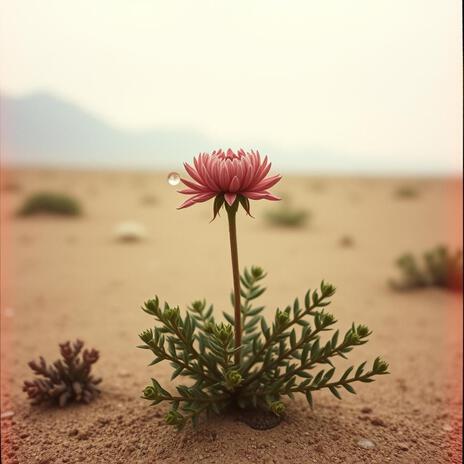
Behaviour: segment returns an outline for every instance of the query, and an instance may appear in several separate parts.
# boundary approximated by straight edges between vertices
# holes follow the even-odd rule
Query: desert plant
[[[336,322],[335,317],[325,310],[336,290],[332,285],[322,282],[319,288],[307,292],[302,303],[298,299],[282,310],[278,308],[270,326],[262,314],[264,307],[256,305],[256,300],[265,292],[262,282],[266,275],[260,267],[251,267],[239,275],[236,227],[236,214],[241,204],[249,215],[250,209],[249,199],[277,199],[266,190],[279,181],[281,176],[266,178],[270,166],[266,159],[262,162],[258,153],[233,152],[229,149],[226,154],[221,151],[195,159],[196,170],[186,163],[186,169],[195,181],[182,180],[189,188],[180,192],[194,196],[180,207],[187,207],[214,197],[213,220],[224,205],[228,218],[234,287],[231,296],[233,312],[224,314],[225,322],[215,321],[213,307],[204,300],[194,301],[183,314],[179,307],[161,303],[158,297],[147,301],[142,309],[156,320],[156,326],[139,334],[143,344],[139,347],[151,351],[155,356],[151,365],[167,360],[173,369],[172,379],[181,376],[191,379],[191,385],[178,385],[175,393],[168,392],[155,378],[143,391],[143,397],[155,404],[167,401],[172,406],[165,418],[167,423],[180,428],[190,419],[195,424],[202,413],[222,414],[230,407],[237,407],[243,410],[269,411],[280,417],[285,411],[283,399],[301,392],[312,407],[314,391],[326,389],[339,399],[342,389],[355,394],[353,382],[371,383],[377,375],[388,374],[388,363],[377,357],[371,367],[366,369],[366,362],[349,367],[338,377],[333,362],[336,357],[346,358],[351,349],[366,343],[371,332],[366,326],[353,324],[342,337],[338,329],[324,341],[321,335],[333,329]]]
[[[462,250],[451,253],[446,246],[438,246],[433,249],[424,253],[422,263],[420,263],[416,257],[410,253],[402,255],[396,262],[401,272],[401,280],[390,280],[390,283],[393,288],[399,290],[407,290],[425,287],[434,286],[445,288],[452,290],[462,291],[463,275]]]
[[[140,200],[141,204],[145,205],[150,206],[156,205],[157,201],[157,197],[151,194],[147,194],[143,196],[142,196]]]
[[[281,206],[273,210],[267,212],[265,217],[268,223],[273,226],[296,228],[304,226],[307,222],[309,218],[309,212],[303,209],[299,209],[292,207],[288,202],[281,205]]]
[[[419,193],[417,189],[414,187],[406,185],[405,185],[398,187],[395,191],[395,196],[401,199],[410,199],[418,197]]]
[[[30,195],[25,201],[19,212],[20,215],[27,216],[38,214],[47,214],[69,216],[75,216],[81,214],[81,208],[77,200],[65,194],[49,192],[41,192]]]
[[[92,366],[99,358],[99,353],[95,349],[89,350],[85,349],[80,356],[84,343],[80,340],[76,340],[72,345],[69,341],[59,345],[62,359],[55,361],[52,365],[48,365],[43,357],[39,357],[39,362],[33,361],[27,363],[35,374],[42,377],[31,381],[25,381],[22,390],[26,392],[32,404],[36,405],[45,402],[51,402],[56,403],[61,407],[72,401],[88,403],[96,397],[100,392],[97,385],[101,382],[101,378],[96,378],[91,375]]]

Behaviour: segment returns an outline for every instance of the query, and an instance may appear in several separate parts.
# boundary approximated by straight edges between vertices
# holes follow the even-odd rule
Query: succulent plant
[[[153,404],[164,402],[171,403],[171,409],[165,417],[167,423],[181,429],[189,418],[195,424],[202,412],[222,414],[232,406],[244,411],[267,411],[277,416],[283,415],[285,410],[284,398],[303,393],[311,407],[315,391],[327,390],[340,400],[342,391],[355,394],[354,383],[371,383],[378,376],[388,374],[388,363],[378,357],[369,368],[366,362],[350,367],[337,377],[334,361],[338,358],[346,358],[351,350],[366,343],[372,332],[364,324],[352,325],[343,336],[338,330],[324,340],[322,335],[332,330],[337,321],[326,309],[336,288],[322,281],[320,288],[306,293],[303,304],[297,299],[283,310],[277,309],[270,327],[262,314],[265,306],[256,306],[254,301],[266,291],[261,282],[266,275],[260,267],[245,269],[241,277],[241,323],[243,330],[239,362],[235,358],[234,334],[235,318],[231,313],[223,312],[226,322],[219,323],[215,320],[213,307],[202,300],[191,303],[184,317],[178,306],[162,305],[157,297],[146,302],[142,309],[158,322],[156,326],[141,333],[142,348],[149,350],[155,355],[151,365],[164,361],[169,362],[173,369],[172,379],[180,376],[194,380],[190,385],[177,385],[177,394],[166,391],[155,378],[143,391],[143,397]],[[234,307],[235,298],[232,292],[231,301]]]
[[[450,252],[446,246],[438,246],[424,253],[422,265],[411,252],[403,255],[397,260],[397,265],[401,271],[401,280],[390,280],[391,286],[397,290],[408,290],[434,286],[456,291],[462,291],[463,283],[463,274],[462,251],[459,250],[454,253]]]
[[[32,360],[28,364],[35,374],[42,377],[31,381],[25,381],[22,390],[26,392],[32,404],[36,405],[45,402],[57,403],[61,408],[70,402],[79,402],[88,403],[94,399],[100,392],[97,386],[103,379],[92,377],[91,372],[92,366],[99,358],[99,353],[94,349],[81,351],[85,343],[78,339],[72,344],[68,341],[59,345],[62,358],[48,366],[44,358],[40,357],[38,362]]]
[[[341,376],[336,375],[335,357],[347,358],[347,354],[356,347],[366,343],[371,332],[366,326],[353,324],[343,336],[337,329],[329,339],[322,336],[333,328],[336,318],[325,310],[335,292],[335,287],[322,281],[319,288],[307,292],[302,302],[297,299],[282,310],[277,307],[273,320],[269,325],[262,313],[265,306],[254,306],[266,289],[261,282],[267,274],[259,267],[253,266],[240,274],[237,239],[236,216],[240,206],[250,215],[250,200],[280,200],[268,190],[281,180],[281,175],[268,176],[271,166],[267,157],[261,159],[259,152],[238,150],[237,154],[230,149],[225,152],[221,150],[195,157],[193,165],[183,164],[191,179],[180,179],[186,187],[180,193],[191,196],[178,209],[186,208],[213,199],[213,221],[224,207],[228,219],[233,285],[231,297],[233,313],[223,312],[225,322],[218,323],[214,317],[214,309],[203,300],[196,301],[182,314],[179,307],[160,303],[159,297],[146,301],[142,309],[155,319],[156,326],[141,333],[142,349],[150,350],[154,355],[151,365],[167,360],[173,369],[171,380],[179,376],[190,379],[189,385],[176,385],[176,394],[165,390],[154,377],[143,393],[143,397],[154,405],[165,401],[172,406],[165,418],[168,424],[181,428],[189,419],[195,424],[202,413],[222,414],[230,407],[238,407],[242,412],[270,415],[275,420],[249,420],[244,422],[256,428],[274,427],[285,410],[284,397],[292,398],[299,393],[304,395],[311,407],[314,392],[325,389],[340,399],[342,390],[355,394],[353,383],[370,383],[378,376],[388,374],[388,363],[377,356],[370,368],[366,368],[366,362],[348,367]]]

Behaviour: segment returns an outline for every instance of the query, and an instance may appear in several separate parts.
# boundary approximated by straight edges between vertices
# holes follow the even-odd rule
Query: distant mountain
[[[92,114],[71,103],[45,93],[40,93],[17,98],[4,96],[0,98],[0,137],[2,161],[16,165],[83,167],[180,168],[183,161],[190,159],[199,152],[208,151],[224,146],[223,141],[214,141],[194,131],[172,130],[131,131],[115,128]],[[279,166],[279,170],[297,170],[306,169],[327,171],[340,170],[345,162],[342,157],[319,150],[315,154],[308,150],[290,153],[256,141],[242,140],[244,148],[259,148],[261,152],[270,154],[275,164]]]
[[[141,131],[128,131],[115,128],[77,106],[47,94],[35,94],[24,97],[14,98],[4,96],[0,98],[0,131],[2,155],[9,162],[17,164],[72,166],[97,166],[170,167],[198,152],[210,148],[210,144],[205,137],[192,131],[159,130]]]
[[[180,169],[183,161],[190,160],[198,153],[222,147],[227,148],[227,141],[209,138],[198,132],[179,129],[174,130],[156,129],[145,131],[130,131],[114,127],[76,105],[45,93],[38,93],[22,97],[0,96],[0,151],[2,163],[39,166],[106,168],[117,167],[164,169]],[[438,159],[433,163],[418,163],[404,156],[400,161],[397,157],[360,156],[350,153],[333,152],[327,149],[315,148],[294,150],[270,145],[262,141],[243,138],[239,142],[245,149],[258,148],[260,152],[271,156],[274,164],[280,172],[289,171],[317,173],[396,174],[430,174],[450,173],[454,170]],[[233,147],[238,148],[234,142]]]

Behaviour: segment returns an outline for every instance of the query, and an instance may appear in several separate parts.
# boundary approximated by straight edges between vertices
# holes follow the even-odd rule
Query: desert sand
[[[230,305],[229,294],[232,284],[226,219],[223,215],[211,224],[212,203],[177,211],[182,198],[166,181],[166,173],[53,171],[49,170],[22,170],[9,173],[2,192],[2,415],[11,416],[2,418],[2,457],[4,463],[131,463],[321,463],[461,463],[462,333],[461,295],[437,288],[399,293],[388,287],[387,279],[398,275],[393,261],[406,250],[419,253],[440,243],[462,248],[460,181],[447,179],[285,177],[274,192],[286,195],[294,205],[311,211],[310,223],[302,229],[284,229],[267,226],[263,212],[276,206],[270,202],[252,202],[254,220],[241,213],[238,219],[240,266],[260,265],[268,272],[267,291],[262,297],[269,315],[324,279],[338,287],[329,310],[335,314],[343,331],[354,321],[367,324],[374,332],[369,343],[353,351],[350,361],[358,362],[382,355],[390,364],[391,374],[371,384],[359,384],[356,395],[345,394],[341,402],[325,391],[314,395],[314,411],[310,410],[303,398],[286,402],[289,410],[280,426],[268,431],[253,430],[233,416],[203,420],[195,431],[189,424],[180,433],[163,423],[167,405],[152,407],[139,396],[152,376],[172,390],[169,365],[146,366],[152,359],[149,352],[138,349],[138,333],[154,323],[139,307],[154,295],[185,308],[190,301],[204,297],[214,304],[218,315]],[[102,355],[93,371],[103,377],[101,396],[89,405],[72,405],[63,409],[46,406],[32,407],[21,390],[23,381],[33,377],[26,363],[42,354],[50,362],[58,357],[58,343],[79,337]],[[80,199],[85,214],[77,219],[45,217],[17,218],[14,213],[27,194],[39,190],[65,191]],[[116,224],[133,220],[146,226],[147,239],[138,243],[117,243],[112,234]],[[400,198],[395,195],[396,188],[406,185],[418,190],[415,198]],[[376,447],[366,450],[357,443],[368,438]],[[350,247],[341,245],[344,235],[353,239]]]

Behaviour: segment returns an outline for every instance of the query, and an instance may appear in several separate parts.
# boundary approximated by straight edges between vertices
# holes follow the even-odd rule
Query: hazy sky
[[[446,167],[459,167],[461,146],[462,65],[461,60],[461,9],[458,0],[140,0],[1,0],[0,35],[1,92],[11,95],[21,95],[38,90],[50,92],[79,104],[118,126],[129,128],[168,127],[195,129],[236,146],[245,138],[298,149],[308,147],[385,159],[390,158]]]

